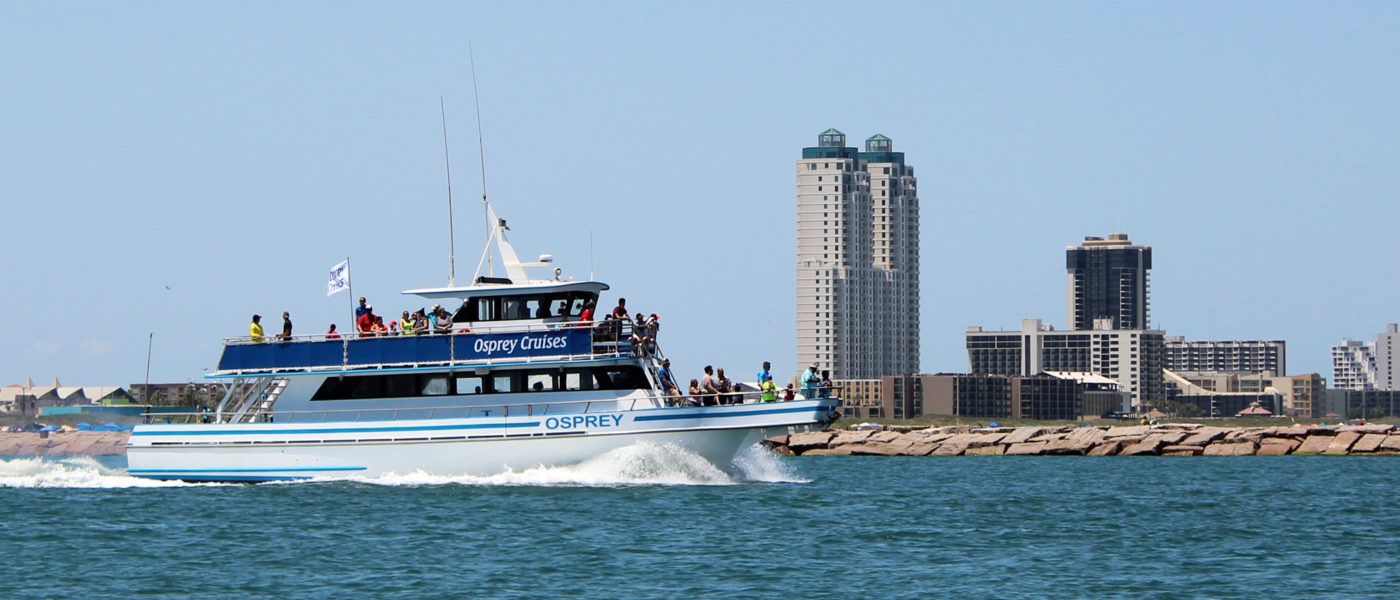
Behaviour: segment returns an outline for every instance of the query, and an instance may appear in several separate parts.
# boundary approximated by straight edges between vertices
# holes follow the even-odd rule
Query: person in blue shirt
[[[661,385],[663,393],[669,395],[679,395],[679,390],[672,373],[670,369],[670,363],[669,359],[664,359],[661,364],[661,368],[657,370],[658,380]]]
[[[771,370],[771,364],[767,361],[763,361],[762,370],[757,373],[756,379],[760,384],[767,379],[771,377],[770,368]]]
[[[821,377],[817,370],[819,366],[817,362],[813,362],[806,371],[804,371],[800,379],[803,389],[803,394],[806,399],[813,399],[817,397],[817,391],[821,381]]]

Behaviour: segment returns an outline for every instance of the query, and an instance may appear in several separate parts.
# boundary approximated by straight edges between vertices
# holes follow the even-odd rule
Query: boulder
[[[1130,445],[1126,445],[1119,453],[1119,455],[1127,456],[1142,455],[1156,455],[1161,444],[1161,434],[1154,434],[1145,437],[1140,441]]]
[[[1190,436],[1190,433],[1183,431],[1168,431],[1159,433],[1161,443],[1164,445],[1175,445],[1180,443]]]
[[[765,448],[770,452],[778,456],[789,456],[794,454],[790,447],[786,445],[781,445],[765,444]]]
[[[1194,445],[1171,445],[1163,447],[1160,451],[1161,456],[1193,456],[1200,455],[1204,449],[1200,446]]]
[[[1243,456],[1255,454],[1256,449],[1256,445],[1253,441],[1245,440],[1236,442],[1220,442],[1214,443],[1205,447],[1202,453],[1205,456]]]
[[[776,446],[787,446],[788,444],[789,435],[787,434],[771,437],[763,441],[764,444],[771,447]]]
[[[1034,437],[1029,440],[1031,442],[1053,442],[1053,441],[1065,439],[1070,434],[1063,432],[1056,432],[1052,433],[1045,433]]]
[[[1272,428],[1255,427],[1235,430],[1225,436],[1224,441],[1229,442],[1234,442],[1247,440],[1256,443],[1260,442]]]
[[[1104,439],[1106,432],[1106,428],[1092,427],[1080,427],[1071,432],[1066,439],[1087,443],[1091,445],[1097,444]]]
[[[981,434],[977,434],[966,433],[956,435],[941,443],[931,454],[935,456],[954,456],[961,455],[967,448],[972,440]]]
[[[974,448],[994,445],[998,445],[1000,441],[1008,435],[1007,433],[993,432],[976,434],[969,442],[968,448]]]
[[[1093,443],[1085,441],[1079,441],[1067,438],[1054,440],[1049,442],[1044,451],[1044,454],[1057,455],[1083,455],[1094,447]]]
[[[1022,427],[1015,430],[1004,438],[1001,443],[1010,444],[1014,444],[1026,442],[1031,438],[1044,432],[1044,428],[1038,427]]]
[[[1121,447],[1119,442],[1113,441],[1115,442],[1104,442],[1097,445],[1090,449],[1086,454],[1088,456],[1111,456],[1117,454]]]
[[[1110,439],[1128,437],[1144,437],[1152,432],[1149,426],[1141,425],[1143,426],[1117,427],[1110,427],[1105,433],[1105,439]]]
[[[1306,426],[1294,425],[1287,427],[1278,427],[1273,429],[1275,430],[1268,435],[1272,437],[1289,437],[1301,439],[1307,436],[1309,428]]]
[[[1325,451],[1331,444],[1335,436],[1335,432],[1328,434],[1309,434],[1297,448],[1293,452],[1293,454],[1319,454]]]
[[[1330,435],[1334,436],[1338,431],[1338,426],[1309,426],[1307,429],[1307,435],[1310,436],[1319,435],[1326,436]]]
[[[1005,446],[997,444],[998,445],[989,445],[977,447],[969,447],[964,454],[966,456],[981,455],[992,455],[999,456],[1004,454]]]
[[[902,437],[905,432],[893,431],[881,431],[872,434],[866,439],[870,442],[891,442]]]
[[[1266,437],[1261,442],[1256,454],[1262,456],[1272,456],[1285,455],[1290,453],[1302,443],[1300,440],[1289,437]]]
[[[1364,433],[1362,437],[1355,442],[1349,450],[1353,453],[1367,453],[1374,452],[1380,449],[1381,445],[1389,436],[1383,434],[1373,433]]]
[[[859,446],[849,444],[830,448],[822,447],[817,447],[801,452],[800,456],[817,456],[840,455],[850,455],[854,449]]]
[[[1344,432],[1349,431],[1364,434],[1387,434],[1395,429],[1395,425],[1383,424],[1363,424],[1361,425],[1348,425],[1340,427],[1340,431]]]
[[[850,454],[855,455],[899,456],[903,447],[897,447],[885,442],[868,442],[864,444],[843,445],[838,447],[851,446]]]
[[[1018,455],[1039,455],[1048,447],[1048,442],[1023,442],[1010,445],[1005,451],[1005,455],[1009,456]]]
[[[928,456],[938,447],[938,443],[918,442],[900,448],[900,456]]]
[[[1346,454],[1353,444],[1363,435],[1354,431],[1340,431],[1334,438],[1332,442],[1324,451],[1325,454]]]
[[[1181,445],[1198,446],[1203,447],[1226,436],[1229,430],[1223,428],[1213,427],[1204,427],[1194,432],[1181,442]]]
[[[794,452],[800,455],[815,449],[825,449],[834,435],[831,431],[814,431],[792,434],[789,436],[788,445]]]
[[[867,430],[860,430],[856,431],[840,431],[826,444],[831,447],[849,444],[863,444],[875,434],[875,431]]]
[[[1384,451],[1396,451],[1400,452],[1400,435],[1388,435],[1381,445],[1380,449]]]

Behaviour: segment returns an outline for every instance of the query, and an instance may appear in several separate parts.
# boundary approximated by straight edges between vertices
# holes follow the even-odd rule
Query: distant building
[[[1036,319],[1025,319],[1019,331],[984,331],[979,327],[969,327],[966,336],[970,373],[1031,376],[1050,371],[1085,372],[1098,374],[1118,382],[1120,389],[1132,393],[1134,408],[1163,398],[1165,393],[1162,370],[1164,359],[1164,332],[1153,330],[1098,329],[1092,330],[1056,331]],[[1101,328],[1109,323],[1101,319],[1098,324]]]
[[[1192,404],[1200,408],[1204,416],[1213,417],[1231,416],[1257,401],[1273,414],[1309,418],[1321,418],[1326,390],[1324,380],[1318,373],[1290,376],[1277,376],[1270,373],[1179,373],[1167,369],[1165,376],[1169,386],[1169,398],[1174,401]]]
[[[1373,419],[1387,417],[1400,417],[1400,390],[1348,390],[1334,389],[1327,391],[1329,408],[1329,412],[1338,416],[1337,418],[1358,419]]]
[[[223,398],[228,389],[228,384],[214,383],[200,383],[187,382],[183,383],[137,384],[130,384],[131,396],[138,402],[142,404],[164,406],[181,406],[214,408]]]
[[[1165,368],[1178,372],[1228,372],[1269,373],[1276,375],[1286,375],[1286,342],[1282,340],[1260,341],[1186,341],[1182,336],[1166,336],[1165,341],[1166,360]]]
[[[1003,419],[1074,420],[1086,417],[1096,418],[1122,409],[1125,394],[1118,391],[1116,381],[1088,373],[1056,373],[1025,376],[974,374],[926,374],[884,377],[880,379],[838,382],[845,416],[856,418],[889,418],[907,420],[929,415],[952,416],[974,419]]]
[[[1396,355],[1400,344],[1400,329],[1393,323],[1387,326],[1386,332],[1380,333],[1375,342],[1364,342],[1344,339],[1340,345],[1332,347],[1333,375],[1333,387],[1339,389],[1362,390],[1400,390],[1400,356]]]
[[[1145,330],[1149,328],[1149,272],[1152,267],[1151,247],[1133,245],[1126,234],[1115,233],[1109,235],[1107,240],[1099,237],[1086,237],[1081,245],[1068,247],[1066,251],[1066,264],[1068,273],[1069,301],[1068,321],[1071,330],[1110,329]],[[1108,327],[1099,327],[1095,322],[1101,319],[1108,319]]]
[[[917,373],[919,361],[919,204],[914,167],[906,163],[903,152],[893,152],[891,139],[878,134],[866,140],[864,153],[846,145],[846,135],[833,128],[820,134],[818,146],[804,148],[796,166],[796,354],[799,367],[816,361],[835,378],[861,380],[891,375]]]
[[[132,402],[132,397],[128,391],[118,386],[62,386],[56,378],[51,385],[34,385],[30,380],[24,385],[13,385],[0,389],[0,411],[25,414],[38,414],[41,408],[100,405],[127,404]]]

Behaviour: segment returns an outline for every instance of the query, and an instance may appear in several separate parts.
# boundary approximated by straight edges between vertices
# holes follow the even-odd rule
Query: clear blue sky
[[[965,327],[1015,328],[1023,317],[1065,326],[1064,248],[1086,236],[1122,232],[1154,248],[1152,324],[1191,339],[1286,339],[1291,371],[1330,374],[1328,348],[1344,337],[1369,339],[1399,317],[1400,4],[1377,2],[834,3],[830,2],[582,3],[114,3],[6,2],[0,8],[0,203],[3,207],[0,384],[60,379],[68,386],[141,382],[149,333],[154,333],[153,382],[196,380],[217,361],[221,337],[245,334],[250,314],[263,313],[274,329],[287,309],[302,334],[347,322],[349,299],[323,294],[327,269],[349,255],[355,289],[384,311],[419,306],[400,290],[446,283],[448,244],[439,96],[445,97],[452,146],[459,279],[471,275],[483,240],[468,42],[476,52],[490,196],[523,256],[551,252],[569,276],[587,277],[591,231],[596,273],[637,310],[662,314],[662,342],[684,378],[713,363],[748,378],[766,358],[783,374],[794,369],[794,163],[823,129],[836,126],[856,141],[883,132],[917,169],[923,218],[922,368],[929,372],[966,370]]]

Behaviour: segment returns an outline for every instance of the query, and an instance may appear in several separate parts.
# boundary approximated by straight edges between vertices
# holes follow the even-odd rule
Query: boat
[[[694,453],[721,468],[730,468],[738,453],[768,436],[828,424],[838,417],[839,398],[797,398],[791,401],[761,402],[758,394],[733,394],[722,404],[698,406],[661,388],[658,373],[665,355],[655,341],[631,342],[631,321],[582,319],[585,307],[595,306],[609,286],[603,282],[563,280],[557,267],[550,279],[531,279],[526,269],[552,266],[552,256],[521,263],[506,236],[507,226],[487,204],[486,215],[491,227],[482,261],[490,265],[493,241],[507,276],[482,275],[480,262],[470,285],[408,290],[402,293],[438,304],[452,315],[450,331],[390,335],[350,332],[279,339],[226,338],[217,368],[205,377],[226,383],[228,390],[215,410],[174,416],[162,413],[135,427],[127,445],[128,472],[135,477],[170,480],[258,482],[313,479],[373,478],[391,474],[482,475],[577,463],[639,442],[672,446]]]

